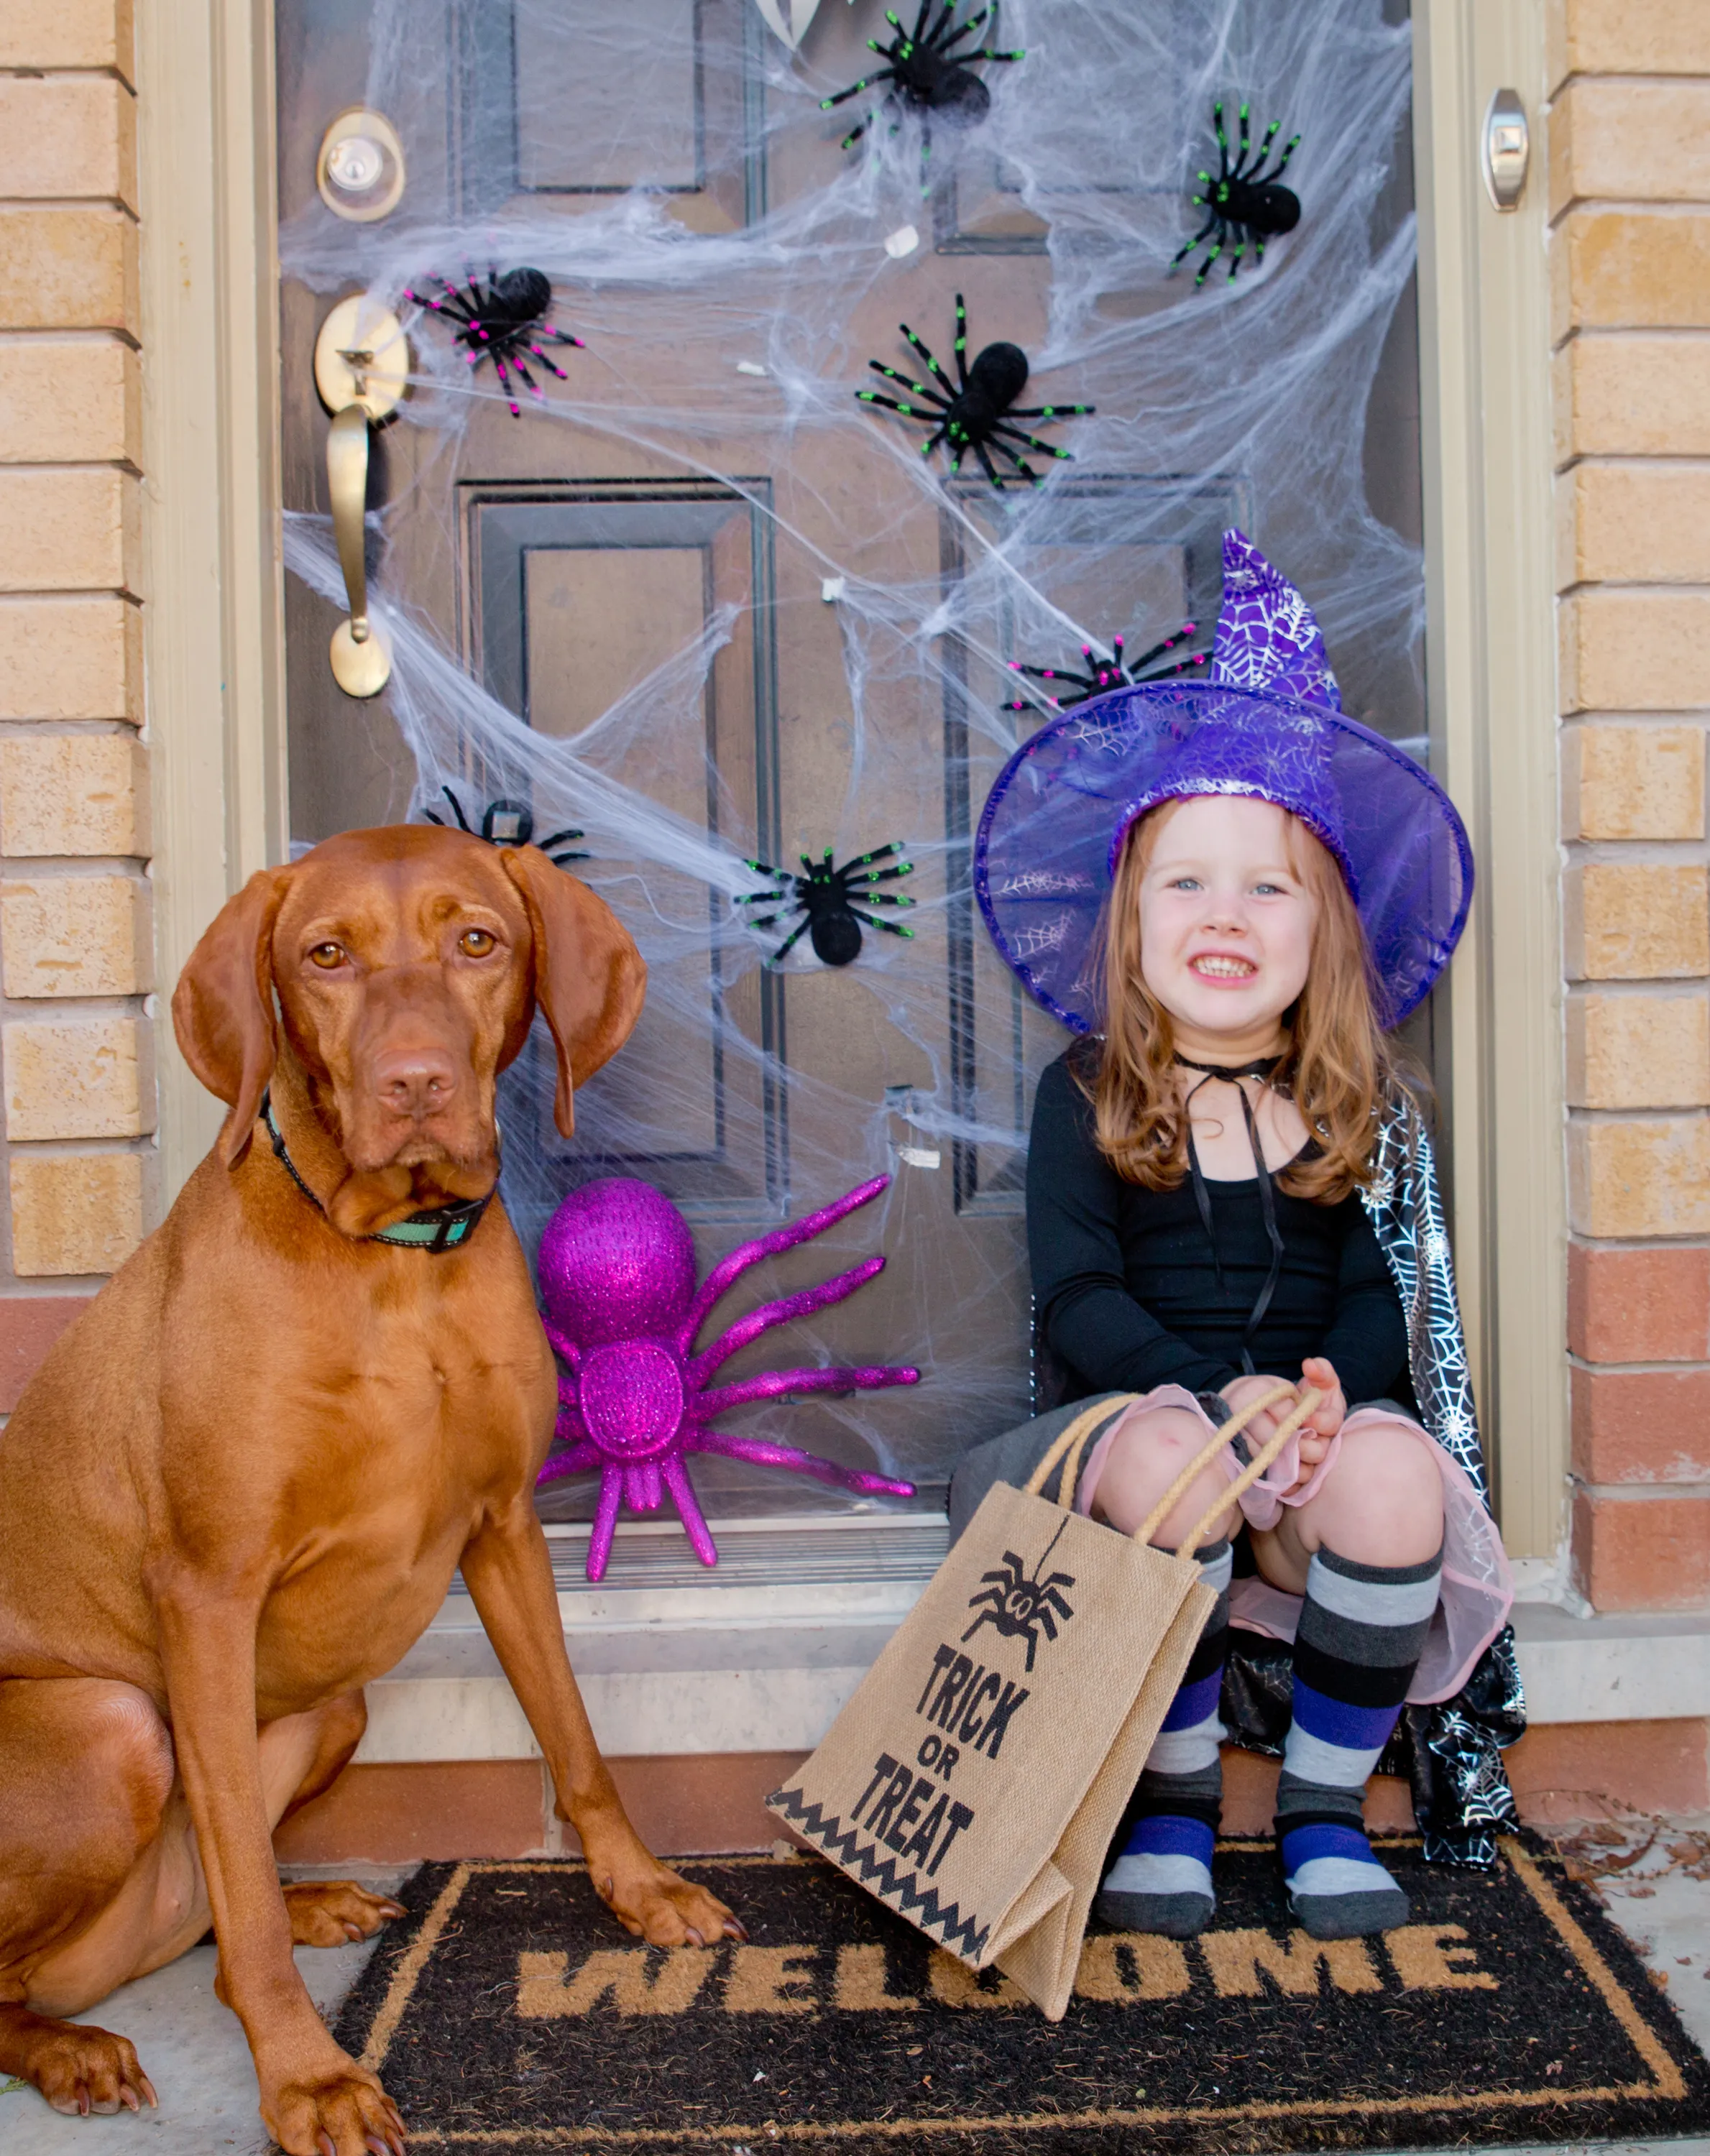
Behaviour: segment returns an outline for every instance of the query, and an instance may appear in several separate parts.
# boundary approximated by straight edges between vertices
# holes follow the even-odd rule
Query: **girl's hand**
[[[1307,1358],[1302,1363],[1303,1384],[1318,1391],[1324,1396],[1303,1427],[1303,1430],[1311,1430],[1326,1440],[1338,1434],[1348,1410],[1342,1386],[1333,1365],[1323,1357]]]
[[[1291,1396],[1299,1390],[1295,1383],[1277,1374],[1258,1374],[1241,1377],[1220,1389],[1231,1411],[1237,1412],[1249,1401],[1274,1391],[1280,1386],[1287,1386]],[[1266,1443],[1293,1404],[1292,1398],[1286,1398],[1253,1415],[1245,1426],[1245,1436],[1255,1451]]]
[[[1339,1430],[1347,1412],[1345,1399],[1333,1365],[1323,1358],[1308,1358],[1302,1363],[1302,1384],[1322,1393],[1324,1396],[1299,1430],[1299,1474],[1286,1496],[1293,1496],[1304,1488],[1327,1454],[1332,1440]]]

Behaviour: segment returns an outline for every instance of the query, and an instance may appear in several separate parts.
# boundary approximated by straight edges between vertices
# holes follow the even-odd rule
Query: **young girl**
[[[1281,1382],[1322,1394],[1307,1425],[1231,1514],[1232,1536],[1197,1553],[1220,1599],[1152,1752],[1098,1908],[1122,1928],[1190,1937],[1213,1917],[1212,1855],[1221,1801],[1220,1693],[1231,1623],[1294,1640],[1292,1699],[1275,1820],[1284,1875],[1297,1920],[1316,1938],[1352,1937],[1404,1922],[1409,1905],[1363,1832],[1363,1789],[1405,1704],[1452,1697],[1503,1626],[1512,1592],[1483,1486],[1447,1254],[1425,1131],[1397,1076],[1384,1032],[1421,998],[1454,948],[1471,895],[1466,839],[1452,807],[1418,764],[1343,716],[1317,627],[1303,601],[1240,534],[1225,538],[1225,593],[1209,680],[1125,690],[1064,715],[1024,743],[997,783],[982,821],[976,884],[997,945],[1031,992],[1081,1036],[1040,1081],[1029,1157],[1028,1221],[1038,1332],[1075,1400],[1117,1394],[1075,1491],[1078,1509],[1132,1533],[1220,1423]],[[994,1479],[1022,1480],[1067,1417],[1054,1414],[976,1450],[958,1469],[951,1509],[958,1530]],[[1275,1429],[1287,1402],[1257,1415],[1180,1501],[1155,1539],[1170,1548]]]

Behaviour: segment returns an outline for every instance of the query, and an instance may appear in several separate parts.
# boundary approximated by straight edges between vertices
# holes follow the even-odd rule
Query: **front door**
[[[638,1175],[669,1194],[692,1224],[702,1265],[880,1173],[895,1178],[884,1199],[756,1276],[775,1296],[883,1250],[889,1269],[849,1301],[756,1342],[720,1376],[829,1363],[917,1364],[918,1389],[778,1400],[743,1412],[741,1430],[914,1478],[932,1507],[959,1450],[1029,1411],[1030,1332],[1021,1188],[1033,1081],[1066,1041],[999,964],[973,906],[969,851],[983,795],[1009,748],[1074,686],[1014,673],[1011,660],[1080,675],[1122,634],[1128,656],[1195,622],[1173,658],[1209,642],[1223,528],[1247,528],[1317,605],[1350,710],[1424,754],[1407,22],[1398,0],[1025,0],[887,13],[873,0],[278,0],[292,834],[297,841],[431,810],[515,834],[519,810],[619,911],[650,961],[650,1001],[632,1044],[579,1097],[577,1141],[556,1137],[547,1063],[531,1051],[506,1084],[506,1198],[530,1246],[564,1192],[595,1175]],[[394,670],[376,698],[346,696],[328,670],[328,639],[343,613],[311,354],[332,304],[359,291],[403,316],[413,381],[371,453],[367,557]],[[957,471],[927,425],[857,397],[865,388],[924,412],[958,382],[961,305],[969,366],[991,345],[1019,347],[1030,375],[990,408],[1096,407],[968,444]],[[1205,221],[1195,172],[1243,152],[1250,174],[1271,172],[1290,136],[1299,225],[1265,242],[1171,259]],[[850,1506],[837,1491],[783,1472],[704,1460],[695,1476],[712,1514]],[[324,170],[326,131],[353,106],[385,116],[403,161],[348,150]],[[591,1486],[570,1481],[542,1502],[556,1517],[585,1516]],[[886,67],[929,86],[937,104],[886,103]],[[872,858],[838,896],[793,880]]]

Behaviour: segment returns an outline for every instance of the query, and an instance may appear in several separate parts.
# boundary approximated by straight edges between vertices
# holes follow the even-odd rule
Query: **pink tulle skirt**
[[[1442,1478],[1444,1512],[1443,1567],[1439,1603],[1408,1697],[1410,1704],[1430,1704],[1451,1697],[1461,1690],[1477,1659],[1506,1621],[1513,1599],[1513,1579],[1497,1529],[1464,1470],[1420,1424],[1392,1406],[1353,1408],[1303,1488],[1291,1491],[1300,1474],[1298,1438],[1292,1439],[1266,1473],[1238,1502],[1249,1526],[1262,1532],[1276,1527],[1285,1507],[1297,1507],[1315,1496],[1339,1457],[1343,1434],[1379,1421],[1400,1426],[1427,1449]],[[1090,1514],[1106,1459],[1136,1419],[1157,1408],[1178,1408],[1193,1414],[1210,1436],[1215,1429],[1194,1395],[1179,1385],[1166,1384],[1142,1397],[1101,1435],[1082,1470],[1076,1497],[1076,1510]],[[1230,1609],[1233,1624],[1286,1642],[1294,1640],[1303,1600],[1256,1576],[1234,1581]],[[1230,1482],[1241,1471],[1232,1447],[1225,1447],[1216,1462]]]

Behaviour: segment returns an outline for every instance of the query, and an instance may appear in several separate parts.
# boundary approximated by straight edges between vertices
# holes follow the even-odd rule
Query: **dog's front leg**
[[[498,1518],[490,1519],[463,1552],[462,1574],[502,1667],[517,1697],[552,1774],[558,1815],[573,1825],[580,1839],[593,1887],[629,1932],[657,1945],[710,1944],[721,1936],[746,1938],[741,1924],[716,1897],[680,1877],[651,1856],[633,1829],[598,1746],[565,1649],[549,1555],[530,1492]]]
[[[241,2020],[256,2064],[263,2121],[290,2156],[360,2156],[383,2146],[403,2153],[403,2121],[375,2077],[336,2045],[313,2005],[292,1959],[290,1928],[270,1842],[257,1736],[255,1640],[260,1601],[181,1567],[152,1581],[175,1751],[195,1827],[218,1942],[220,1994]]]

